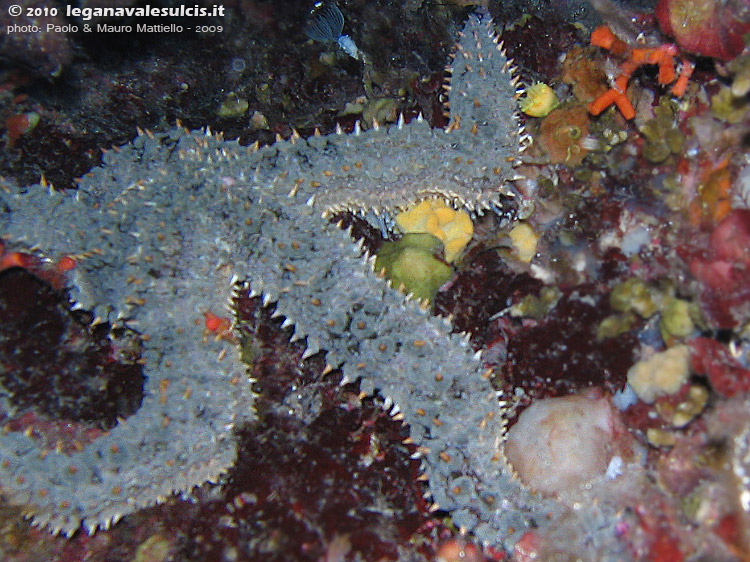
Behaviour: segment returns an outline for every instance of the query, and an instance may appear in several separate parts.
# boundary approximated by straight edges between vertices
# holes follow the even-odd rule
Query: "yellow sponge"
[[[510,238],[519,260],[526,263],[530,262],[536,254],[538,241],[539,237],[530,225],[526,223],[518,223],[509,233]]]
[[[396,225],[402,233],[430,233],[443,243],[445,260],[450,263],[460,254],[473,236],[473,224],[468,214],[464,211],[457,211],[446,205],[444,201],[437,199],[424,200],[415,206],[399,214],[395,218]]]
[[[650,404],[659,397],[676,393],[688,379],[690,374],[690,354],[687,345],[678,345],[661,352],[657,353],[647,359],[640,361],[630,368],[627,374],[628,382],[640,399]]]

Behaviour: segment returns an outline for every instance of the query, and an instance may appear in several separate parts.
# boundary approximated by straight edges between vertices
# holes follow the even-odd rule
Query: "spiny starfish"
[[[53,260],[70,259],[76,264],[68,276],[72,301],[102,320],[137,331],[145,340],[142,359],[147,380],[141,410],[75,454],[43,449],[33,436],[11,431],[0,435],[0,482],[12,502],[21,505],[36,524],[70,535],[82,525],[89,532],[108,526],[127,513],[220,476],[236,459],[233,428],[253,418],[254,395],[243,365],[227,340],[204,340],[200,321],[206,311],[220,312],[237,289],[261,296],[294,330],[293,339],[306,338],[305,358],[325,349],[328,368],[342,368],[343,382],[360,378],[364,393],[381,392],[392,414],[409,425],[411,441],[418,445],[435,507],[450,511],[455,524],[485,541],[510,548],[526,527],[541,524],[558,507],[523,490],[503,458],[501,447],[505,426],[501,404],[467,339],[451,333],[448,321],[433,317],[372,273],[372,261],[327,217],[340,210],[386,214],[431,196],[479,213],[513,196],[514,165],[527,140],[516,118],[517,81],[486,11],[469,17],[450,66],[450,123],[445,130],[433,130],[421,119],[369,131],[291,139],[270,146],[245,148],[216,136],[175,129],[162,134],[141,133],[130,145],[107,152],[103,166],[84,176],[75,192],[49,191],[39,184],[22,190],[7,183],[0,184],[0,235],[12,250],[38,251]],[[6,398],[0,411],[13,412]]]

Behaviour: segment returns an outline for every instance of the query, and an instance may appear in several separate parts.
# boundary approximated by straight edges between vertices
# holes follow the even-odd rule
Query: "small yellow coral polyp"
[[[429,233],[436,237],[443,243],[445,260],[450,263],[454,261],[469,242],[473,235],[473,224],[467,212],[461,210],[457,211],[448,206],[444,201],[436,199],[424,200],[415,206],[399,214],[395,218],[396,225],[402,233]]]
[[[553,89],[549,86],[543,83],[537,83],[526,89],[525,95],[519,102],[521,110],[528,115],[534,117],[543,117],[547,115],[559,105],[559,101]]]

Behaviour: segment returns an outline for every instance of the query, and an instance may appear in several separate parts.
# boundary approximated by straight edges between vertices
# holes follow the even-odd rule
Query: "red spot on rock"
[[[746,2],[742,0],[719,1],[715,0],[660,0],[655,9],[655,14],[661,30],[666,34],[674,37],[677,43],[682,49],[698,55],[712,57],[725,61],[731,60],[741,53],[744,47],[743,35],[750,30],[750,22],[741,16],[746,12]]]
[[[676,540],[666,534],[658,535],[652,544],[648,554],[647,560],[650,562],[682,562],[684,556],[678,547]]]
[[[737,545],[741,544],[742,532],[739,519],[736,514],[730,514],[723,517],[713,530],[719,536],[727,543],[731,545]]]
[[[0,271],[6,270],[14,267],[27,268],[31,265],[32,260],[31,256],[17,252],[2,253],[2,247],[0,247]]]
[[[705,285],[701,298],[704,311],[714,327],[730,329],[747,320],[743,311],[750,303],[750,278],[747,274],[750,264],[750,209],[733,210],[716,228],[711,235],[708,248],[702,248],[695,245],[679,248],[678,251],[689,265],[691,273]]]
[[[514,547],[514,559],[518,562],[530,562],[538,559],[539,550],[541,549],[543,541],[535,531],[526,531]]]
[[[440,546],[437,551],[437,560],[440,562],[481,562],[485,559],[480,550],[474,545],[458,539],[451,539]]]
[[[743,367],[730,353],[726,346],[715,340],[708,338],[699,337],[692,340],[689,343],[693,368],[697,373],[706,374],[714,390],[720,395],[727,398],[750,390],[750,370]]]
[[[11,148],[20,137],[35,127],[39,120],[39,114],[34,112],[27,113],[20,113],[11,115],[5,122],[8,141],[8,146]]]
[[[684,561],[684,555],[679,547],[680,541],[675,535],[677,527],[677,514],[673,506],[662,496],[651,497],[649,502],[638,505],[635,510],[640,522],[640,529],[644,533],[643,537],[646,541],[643,546],[645,555],[638,558],[650,562],[680,562]]]
[[[209,311],[204,313],[204,322],[207,330],[218,335],[222,335],[230,330],[231,324],[231,320],[225,317],[221,317]]]
[[[718,259],[746,265],[750,265],[750,209],[739,209],[734,211],[719,224],[711,236],[711,247],[714,251]]]
[[[57,270],[61,273],[65,273],[70,271],[75,268],[77,263],[76,260],[69,256],[65,256],[60,259],[57,265]]]

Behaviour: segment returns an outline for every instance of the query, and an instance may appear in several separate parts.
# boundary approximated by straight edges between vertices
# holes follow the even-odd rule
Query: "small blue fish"
[[[325,43],[334,42],[338,44],[340,48],[353,58],[360,60],[364,60],[363,54],[358,48],[352,39],[347,35],[342,35],[344,23],[344,17],[337,5],[331,2],[323,0],[316,3],[303,30],[306,36],[313,40]]]

